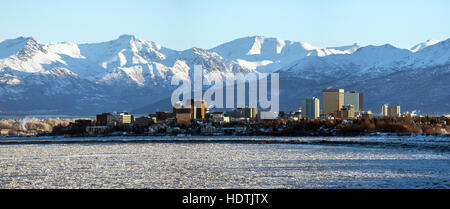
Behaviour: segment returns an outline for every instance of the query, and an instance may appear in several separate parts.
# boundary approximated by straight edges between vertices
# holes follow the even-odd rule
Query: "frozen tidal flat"
[[[197,143],[193,142],[165,143],[158,142],[150,143],[133,142],[127,143],[114,142],[98,143],[72,143],[0,144],[0,188],[446,188],[450,188],[450,157],[448,149],[424,149],[384,146],[344,145],[271,143],[267,144],[255,143],[234,143],[225,142]],[[341,141],[358,140],[358,138],[342,138]]]

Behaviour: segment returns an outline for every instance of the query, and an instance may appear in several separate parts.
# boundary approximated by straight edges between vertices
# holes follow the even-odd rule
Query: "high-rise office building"
[[[355,91],[351,91],[349,92],[345,92],[344,95],[344,105],[353,105],[356,112],[357,111],[363,111],[363,94]]]
[[[390,116],[397,117],[401,116],[400,107],[399,105],[394,105],[396,106],[389,106],[388,109],[388,115]]]
[[[322,97],[323,109],[322,113],[327,114],[334,114],[335,112],[340,110],[344,105],[344,89],[324,89],[322,92]]]
[[[399,105],[382,105],[381,108],[381,114],[384,116],[388,116],[397,117],[401,116],[400,107]]]
[[[388,116],[388,105],[384,104],[386,105],[382,105],[381,108],[381,115],[384,116]]]
[[[302,109],[302,113],[301,114],[302,118],[309,118],[314,119],[319,118],[320,114],[320,110],[319,99],[314,97],[309,98],[303,99],[302,98],[301,105]]]

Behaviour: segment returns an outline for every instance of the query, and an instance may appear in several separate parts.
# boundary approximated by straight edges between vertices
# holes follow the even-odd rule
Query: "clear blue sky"
[[[429,39],[441,40],[450,38],[450,0],[378,0],[374,1],[352,0],[314,0],[309,1],[289,0],[274,0],[270,1],[258,0],[214,0],[162,0],[158,1],[142,0],[75,0],[71,1],[51,0],[0,0],[0,38],[4,39],[22,36],[32,36],[40,42],[66,41],[80,43],[89,43],[115,39],[122,34],[133,34],[144,39],[154,41],[173,49],[185,49],[195,46],[203,48],[210,48],[218,44],[245,36],[262,35],[268,37],[275,37],[286,40],[302,41],[321,46],[332,46],[347,45],[356,42],[362,45],[390,43],[397,47],[408,48],[419,42]]]

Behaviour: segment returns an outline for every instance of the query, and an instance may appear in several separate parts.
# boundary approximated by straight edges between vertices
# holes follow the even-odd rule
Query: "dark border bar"
[[[318,207],[355,206],[362,208],[371,207],[389,207],[396,205],[403,207],[408,206],[416,206],[424,203],[430,206],[434,204],[441,204],[445,205],[449,196],[449,190],[353,190],[321,190],[253,189],[204,189],[185,190],[177,189],[159,190],[139,190],[1,190],[0,195],[6,204],[10,197],[20,199],[20,201],[14,201],[16,205],[27,204],[46,206],[52,205],[62,207],[78,207],[82,208],[96,206],[104,208],[110,206],[128,208],[314,208]]]

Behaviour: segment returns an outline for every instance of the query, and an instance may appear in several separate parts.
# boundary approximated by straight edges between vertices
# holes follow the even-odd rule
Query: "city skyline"
[[[450,93],[444,89],[450,89],[450,0],[398,0],[394,1],[328,0],[313,1],[301,0],[128,0],[64,0],[0,0],[0,159],[0,190],[55,189],[37,202],[54,202],[53,194],[60,193],[59,189],[83,190],[137,189],[147,194],[146,202],[171,208],[232,207],[281,208],[302,204],[302,199],[314,200],[297,189],[363,189],[450,189]],[[107,203],[114,195],[104,200],[89,191],[92,202]],[[397,196],[387,194],[384,202],[406,202]],[[312,192],[311,196],[333,200],[344,199],[332,194],[331,198]],[[112,192],[127,204],[134,201],[123,200],[121,192]],[[443,200],[428,199],[419,194],[425,202],[438,202]],[[75,196],[63,193],[68,202]],[[369,191],[366,200],[375,199]],[[12,191],[13,196],[24,197]]]

